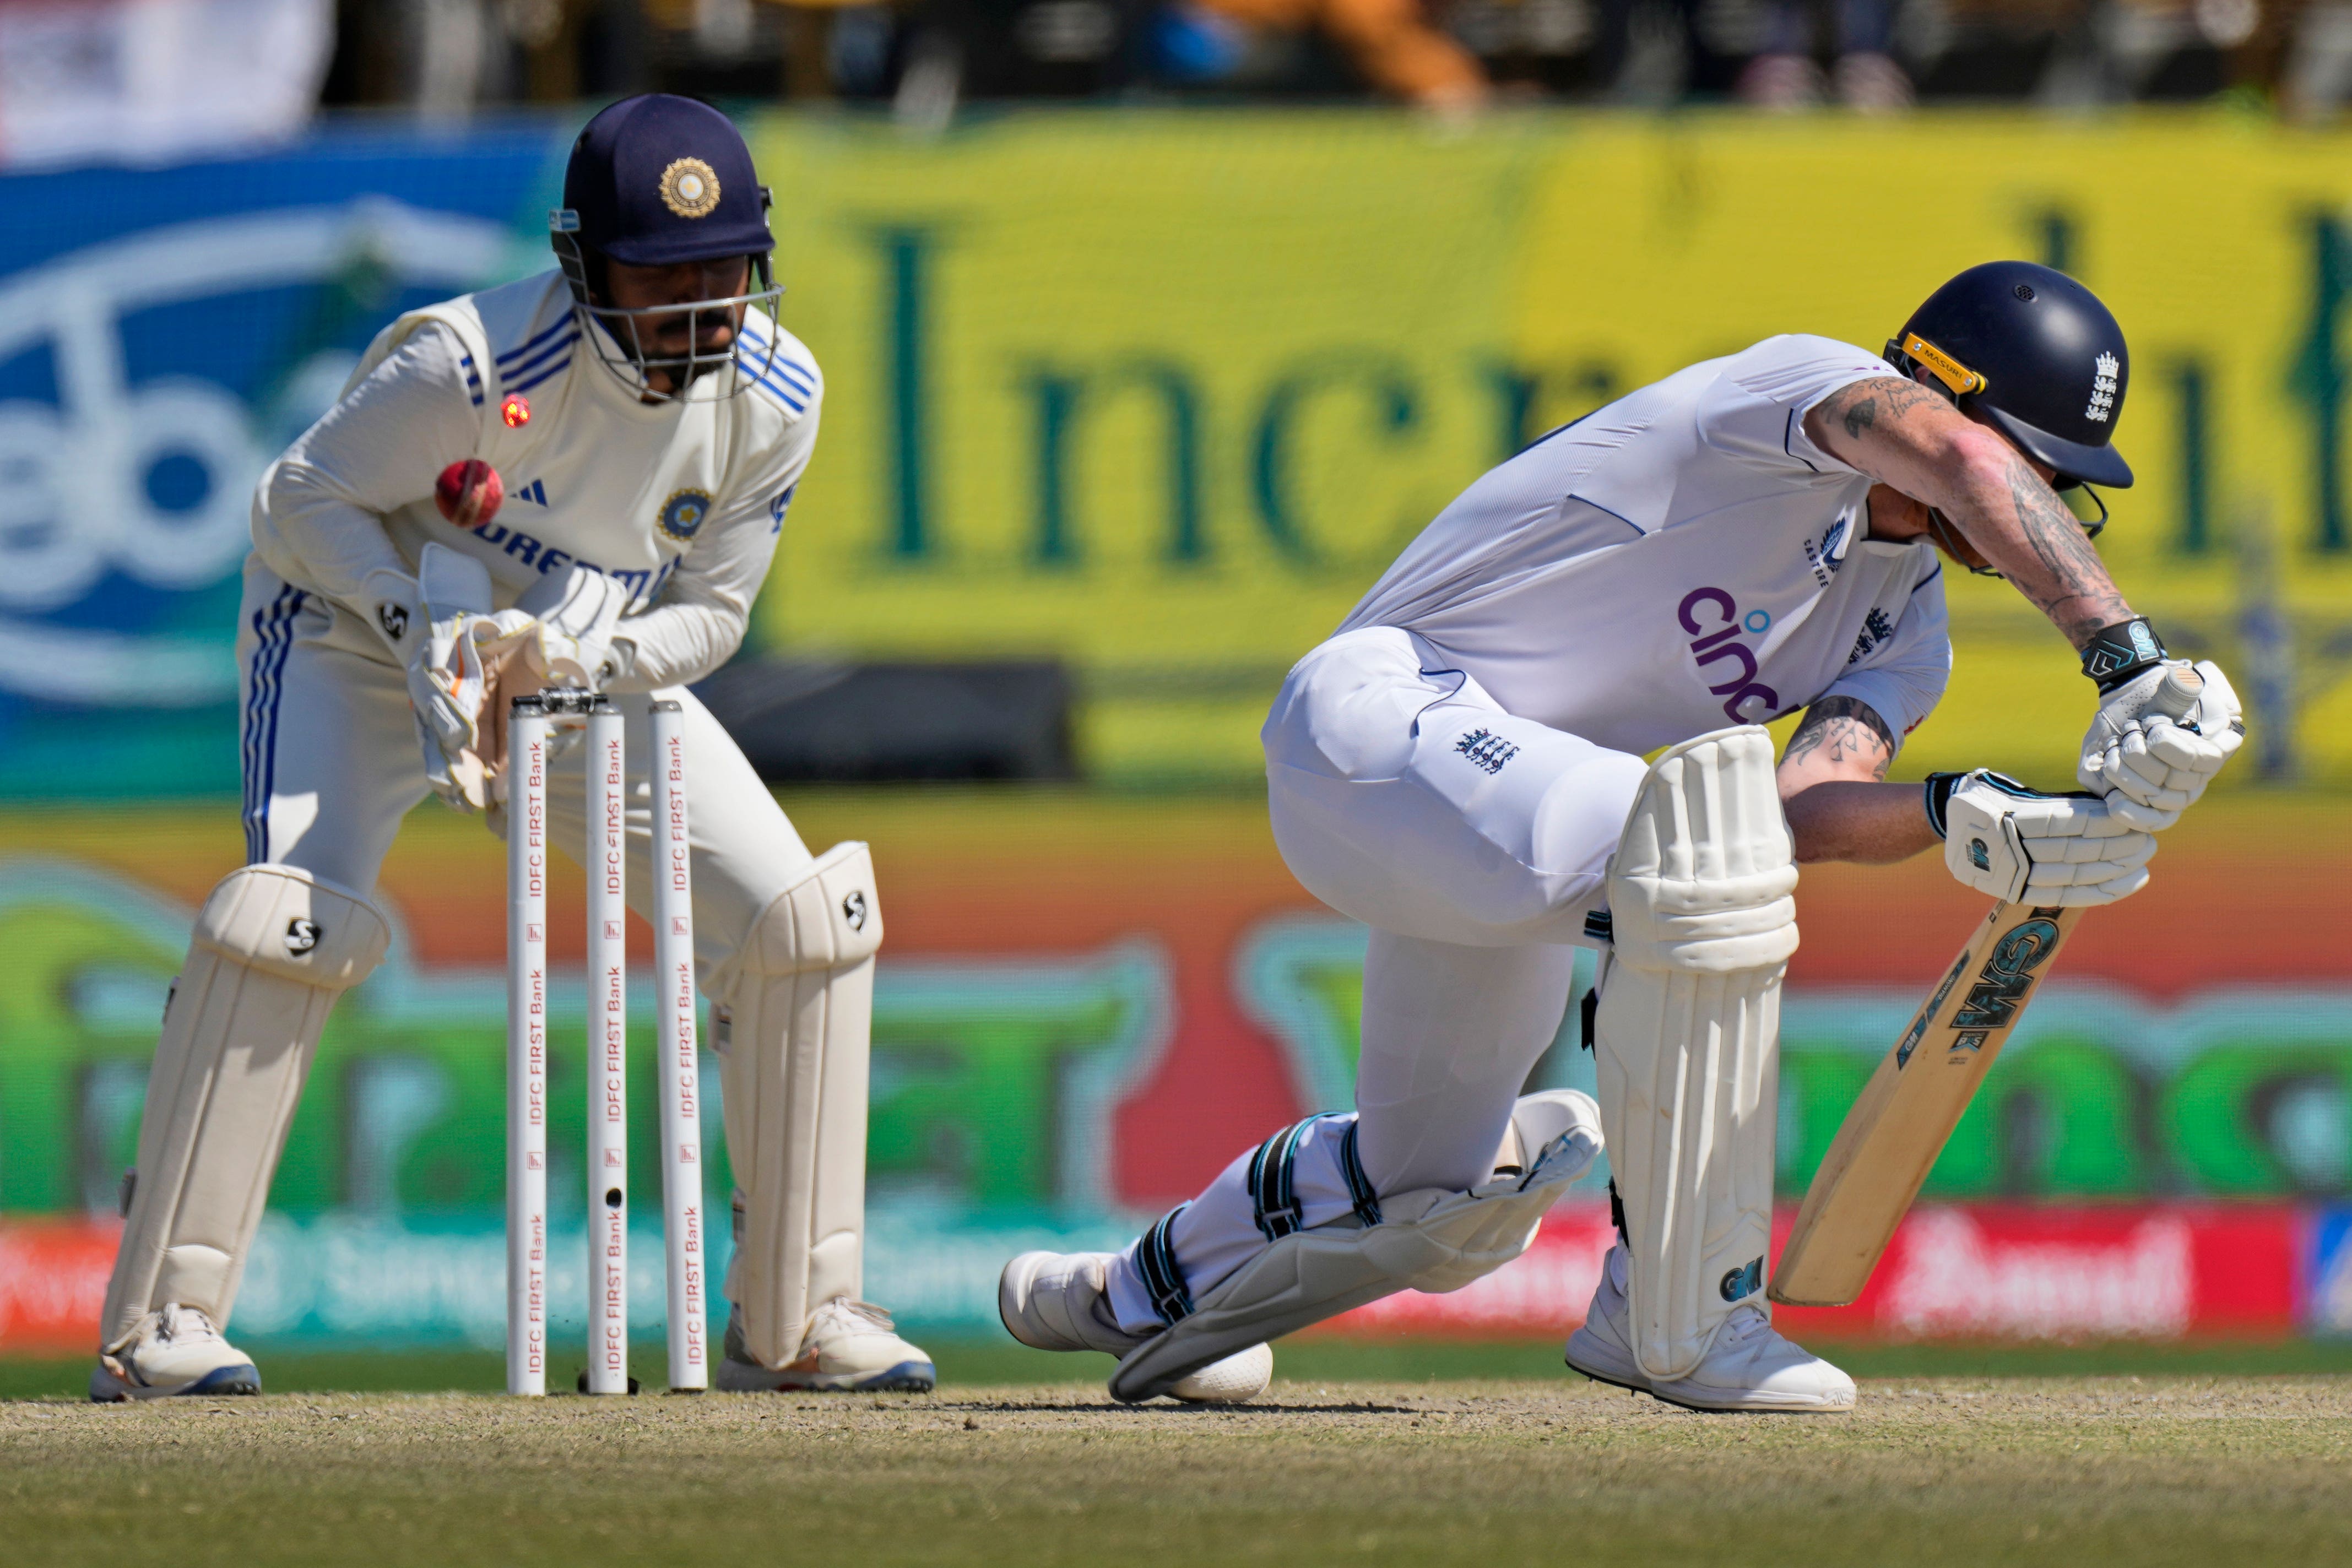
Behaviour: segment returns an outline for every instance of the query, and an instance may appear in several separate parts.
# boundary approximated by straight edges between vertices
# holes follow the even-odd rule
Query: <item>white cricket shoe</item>
[[[1000,1277],[1000,1317],[1011,1336],[1034,1348],[1053,1351],[1100,1351],[1123,1359],[1152,1337],[1129,1333],[1118,1327],[1108,1299],[1107,1267],[1116,1255],[1092,1252],[1067,1255],[1032,1250],[1009,1261]],[[1273,1364],[1270,1348],[1262,1343],[1231,1354],[1187,1375],[1170,1389],[1171,1396],[1188,1403],[1242,1403],[1261,1395],[1270,1384]]]
[[[880,1307],[843,1297],[823,1303],[811,1317],[797,1356],[782,1368],[769,1368],[751,1359],[745,1348],[739,1310],[731,1312],[715,1386],[723,1392],[929,1392],[936,1385],[935,1366],[927,1354],[898,1336],[891,1315]]]
[[[104,1349],[89,1380],[89,1396],[93,1402],[110,1403],[187,1396],[259,1395],[261,1380],[252,1359],[227,1343],[204,1311],[172,1303],[146,1315],[126,1334]]]
[[[1568,1365],[1596,1380],[1640,1391],[1669,1403],[1701,1411],[1808,1413],[1852,1410],[1856,1399],[1855,1385],[1843,1372],[1774,1332],[1765,1311],[1754,1303],[1742,1303],[1720,1324],[1706,1355],[1690,1374],[1674,1380],[1654,1380],[1642,1371],[1631,1349],[1622,1244],[1612,1248],[1583,1325],[1570,1337],[1564,1356]]]
[[[1641,1370],[1630,1344],[1625,1275],[1629,1262],[1622,1241],[1610,1249],[1583,1324],[1570,1335],[1563,1354],[1567,1365],[1593,1380],[1644,1393],[1650,1391],[1650,1380]]]

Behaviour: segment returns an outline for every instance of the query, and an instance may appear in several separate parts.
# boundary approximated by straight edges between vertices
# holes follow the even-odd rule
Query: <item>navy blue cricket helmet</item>
[[[575,311],[604,329],[589,336],[607,366],[646,395],[679,396],[699,376],[723,364],[737,363],[747,335],[737,329],[722,349],[654,352],[646,329],[688,309],[704,320],[723,311],[737,324],[752,307],[773,316],[781,295],[771,268],[770,192],[758,182],[749,147],[731,121],[719,110],[697,99],[654,92],[619,100],[596,114],[575,139],[566,169],[562,206],[550,214],[551,241],[573,293]],[[620,309],[606,294],[607,266],[663,267],[749,257],[757,285],[740,294],[650,308]],[[666,393],[649,391],[646,371],[664,371],[672,386]],[[741,377],[730,378],[725,392],[740,391]]]
[[[1965,412],[1979,413],[2031,456],[2055,470],[2062,487],[2088,483],[2123,488],[2134,483],[2131,468],[2110,444],[2128,380],[2128,355],[2122,329],[2108,308],[2084,285],[2052,268],[2023,261],[1998,261],[1969,267],[1947,282],[1918,308],[1885,350],[1888,361],[1907,373],[1925,368]]]
[[[618,262],[650,267],[765,254],[773,248],[766,217],[769,193],[759,183],[745,140],[724,113],[698,100],[666,94],[646,94],[620,100],[599,112],[577,136],[567,164],[563,206],[577,216],[577,242]]]

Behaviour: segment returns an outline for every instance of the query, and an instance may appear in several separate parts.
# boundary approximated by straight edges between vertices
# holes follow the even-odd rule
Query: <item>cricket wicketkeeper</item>
[[[1791,896],[1799,861],[1895,862],[1938,844],[1958,880],[2004,901],[2100,905],[2143,886],[2158,833],[2193,801],[2242,739],[2237,699],[2210,663],[2200,704],[2179,723],[2148,707],[2167,672],[2164,645],[2117,591],[2090,542],[2105,518],[2092,486],[2128,486],[2132,472],[2109,443],[2129,373],[2122,330],[2089,290],[2053,269],[2015,262],[1973,267],[1934,292],[1880,357],[1822,337],[1783,336],[1684,370],[1549,434],[1470,486],[1411,545],[1333,636],[1293,669],[1264,728],[1273,830],[1289,866],[1311,893],[1370,927],[1356,1109],[1285,1129],[1118,1254],[1024,1254],[1003,1270],[999,1304],[1010,1331],[1033,1346],[1118,1354],[1114,1395],[1232,1397],[1265,1384],[1265,1340],[1401,1289],[1453,1290],[1523,1251],[1542,1212],[1608,1144],[1620,1234],[1567,1362],[1588,1375],[1703,1410],[1832,1410],[1853,1405],[1852,1380],[1774,1332],[1764,1291],[1773,1190],[1779,987],[1798,938]],[[2097,695],[2074,795],[2049,796],[1983,769],[1904,785],[1885,780],[1899,745],[1941,697],[1951,664],[1938,555],[2006,578],[2070,639]],[[1600,1104],[1570,1091],[1514,1099],[1563,1017],[1575,946],[1601,950],[1595,1036]],[[1777,768],[1763,722],[1807,708]]]
[[[383,956],[387,925],[370,899],[398,823],[428,791],[503,826],[497,782],[503,696],[548,684],[612,692],[631,722],[630,893],[642,914],[650,891],[645,708],[656,696],[681,703],[689,757],[695,928],[701,989],[713,1001],[729,1153],[739,1182],[721,1389],[929,1389],[933,1364],[860,1297],[872,960],[883,931],[866,846],[850,841],[814,857],[730,737],[686,688],[736,652],[816,437],[822,383],[811,353],[778,323],[764,190],[741,137],[720,113],[694,100],[651,94],[610,106],[576,140],[551,231],[558,269],[404,315],[378,336],[338,402],[268,469],[257,487],[239,632],[247,861],[208,896],[163,1020],[90,1393],[97,1400],[258,1391],[257,1368],[223,1338],[277,1161],[330,1009]],[[585,841],[579,751],[550,784],[551,836],[563,845]],[[436,496],[441,475],[470,461],[503,477],[504,507],[485,521],[481,468],[457,468],[459,494]]]

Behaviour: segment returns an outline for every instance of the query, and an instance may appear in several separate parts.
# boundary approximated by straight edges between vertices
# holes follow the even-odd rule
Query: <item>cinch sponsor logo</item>
[[[1678,620],[1684,630],[1695,634],[1689,646],[1704,680],[1723,673],[1707,667],[1727,662],[1732,666],[1727,679],[1708,686],[1709,693],[1725,698],[1721,709],[1735,723],[1761,723],[1779,713],[1780,700],[1775,690],[1756,681],[1759,666],[1755,652],[1739,639],[1743,632],[1761,636],[1773,623],[1769,612],[1759,609],[1742,614],[1731,594],[1717,587],[1704,587],[1692,591],[1678,606]],[[1740,711],[1750,699],[1762,703],[1760,711],[1753,713]]]

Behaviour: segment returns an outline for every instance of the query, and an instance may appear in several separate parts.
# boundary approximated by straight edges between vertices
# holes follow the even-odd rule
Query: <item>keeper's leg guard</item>
[[[1253,1156],[1247,1176],[1253,1209],[1267,1245],[1242,1267],[1193,1300],[1171,1240],[1174,1213],[1157,1223],[1138,1249],[1139,1269],[1167,1327],[1125,1357],[1110,1380],[1109,1392],[1123,1402],[1139,1402],[1170,1391],[1194,1372],[1235,1353],[1406,1288],[1441,1293],[1457,1290],[1519,1256],[1531,1242],[1546,1210],[1589,1168],[1601,1146],[1599,1113],[1589,1099],[1573,1092],[1554,1092],[1519,1101],[1505,1155],[1537,1149],[1525,1169],[1510,1170],[1467,1192],[1426,1189],[1377,1197],[1343,1141],[1340,1155],[1355,1211],[1328,1224],[1301,1229],[1290,1170],[1301,1135],[1318,1117],[1276,1134]]]
[[[126,1342],[153,1312],[173,1304],[194,1310],[215,1325],[226,1324],[284,1140],[329,1013],[338,996],[372,972],[386,951],[389,932],[381,914],[361,895],[289,865],[259,862],[234,871],[213,889],[196,920],[188,956],[172,989],[151,1074],[120,1249],[101,1318],[101,1352]]]
[[[1796,946],[1793,849],[1774,783],[1772,743],[1763,728],[1743,726],[1673,747],[1654,764],[1637,796],[1608,880],[1614,944],[1601,977],[1595,1034],[1600,1103],[1628,1235],[1630,1345],[1643,1373],[1654,1382],[1680,1378],[1698,1365],[1719,1325],[1744,1301],[1759,1302],[1769,1240],[1780,991],[1787,960]]]
[[[816,1311],[832,1301],[860,1297],[873,959],[883,936],[868,848],[849,841],[820,857],[761,914],[741,947],[740,969],[725,1001],[726,1027],[719,1032],[725,1125],[742,1218],[728,1291],[737,1309],[743,1352],[758,1364],[781,1370],[800,1356]]]

